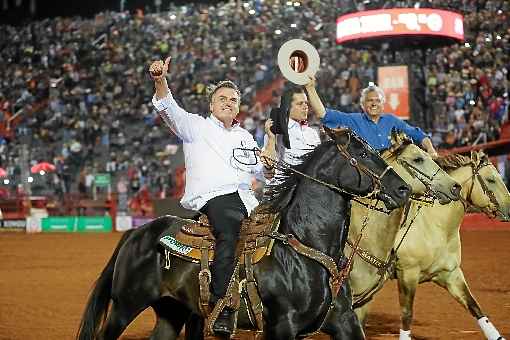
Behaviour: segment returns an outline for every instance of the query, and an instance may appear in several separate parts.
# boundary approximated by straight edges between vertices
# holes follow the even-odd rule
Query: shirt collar
[[[289,128],[291,128],[295,126],[299,127],[308,126],[308,121],[306,120],[298,121],[291,118],[289,118]]]
[[[223,128],[225,128],[224,124],[213,115],[211,113],[209,117],[211,119],[213,123]],[[232,122],[232,126],[230,127],[234,128],[238,127],[240,124],[240,122],[236,119],[234,118]]]
[[[362,112],[362,114],[363,118],[370,122],[374,124],[378,124],[372,120],[369,116],[368,113],[364,112]],[[385,114],[383,113],[382,112],[380,116],[379,117],[379,121],[377,122],[380,122],[383,118]]]

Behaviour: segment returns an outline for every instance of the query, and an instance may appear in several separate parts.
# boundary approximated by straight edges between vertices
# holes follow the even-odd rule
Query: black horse
[[[345,226],[349,219],[349,199],[354,196],[363,196],[373,193],[391,209],[402,206],[407,200],[410,189],[373,149],[347,130],[332,135],[334,141],[325,142],[305,157],[302,164],[287,170],[285,180],[274,190],[268,208],[281,214],[279,233],[291,234],[304,244],[329,256],[338,264],[341,260],[347,232]],[[112,256],[95,284],[84,313],[77,338],[81,340],[90,339],[117,339],[136,316],[150,306],[157,313],[157,325],[150,339],[176,339],[184,324],[190,317],[199,315],[198,307],[199,291],[197,276],[200,266],[176,257],[171,258],[169,270],[163,269],[161,256],[156,248],[161,234],[169,228],[178,231],[183,222],[166,215],[122,236]],[[335,307],[324,322],[332,301],[328,270],[317,262],[299,254],[288,245],[276,241],[271,254],[255,265],[255,275],[264,308],[264,327],[266,338],[272,340],[295,339],[321,328],[335,339],[363,339],[364,335],[356,316],[352,311],[350,297],[344,289],[339,293],[346,297],[334,302]]]

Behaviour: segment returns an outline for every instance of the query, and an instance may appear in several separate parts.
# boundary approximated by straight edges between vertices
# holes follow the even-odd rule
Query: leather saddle
[[[207,259],[210,263],[214,257],[215,239],[212,233],[212,229],[206,215],[201,215],[198,221],[192,222],[185,224],[173,235],[168,235],[161,237],[159,242],[161,246],[172,254],[188,261],[199,263],[204,259],[204,253],[207,249]],[[252,264],[256,263],[271,252],[273,242],[269,235],[272,231],[277,230],[278,224],[277,215],[265,213],[261,207],[257,207],[252,213],[250,217],[246,218],[242,223],[238,245],[238,254],[240,254],[240,262],[244,264],[244,255],[248,252],[252,254]]]
[[[214,257],[215,245],[215,239],[212,233],[212,229],[205,215],[200,216],[198,221],[186,220],[190,222],[185,224],[179,229],[170,231],[159,239],[159,244],[162,248],[165,259],[164,268],[171,269],[171,255],[175,256],[200,265],[200,270],[198,274],[199,292],[199,308],[206,320],[207,327],[204,328],[204,335],[213,334],[212,327],[222,309],[226,306],[237,310],[240,304],[241,294],[246,302],[249,317],[255,327],[262,333],[263,327],[263,307],[258,292],[254,274],[253,265],[260,261],[263,257],[270,254],[273,246],[273,239],[269,236],[279,228],[279,215],[264,212],[264,208],[259,206],[253,211],[251,215],[242,222],[239,241],[236,252],[237,264],[227,289],[227,294],[211,310],[209,302],[210,296],[209,286],[211,279],[211,273],[208,267]]]

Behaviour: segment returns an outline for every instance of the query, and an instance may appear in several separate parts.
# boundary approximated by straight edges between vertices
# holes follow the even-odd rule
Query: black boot
[[[220,335],[229,336],[234,332],[235,311],[227,307],[225,307],[216,320],[213,326],[213,331],[216,335]]]

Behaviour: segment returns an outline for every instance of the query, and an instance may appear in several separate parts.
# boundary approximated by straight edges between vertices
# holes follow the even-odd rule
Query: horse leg
[[[411,269],[409,270],[397,271],[399,297],[399,301],[401,309],[401,315],[402,329],[400,329],[400,335],[399,340],[411,340],[410,329],[413,316],[413,306],[416,289],[419,281],[419,269]]]
[[[365,335],[361,323],[360,323],[356,314],[350,307],[350,301],[344,297],[338,297],[336,299],[334,308],[330,312],[328,318],[321,329],[325,333],[330,335],[335,340],[365,340]]]
[[[265,330],[265,339],[284,340],[295,340],[297,335],[297,327],[296,323],[292,319],[292,315],[287,314],[279,317],[276,322],[266,325]],[[275,316],[271,316],[273,317],[265,318],[268,320],[273,320]]]
[[[118,339],[123,332],[126,328],[146,307],[136,307],[121,303],[117,300],[112,303],[110,312],[106,321],[102,329],[100,334],[99,339],[104,340],[113,340]]]
[[[472,316],[478,320],[478,323],[486,338],[490,340],[499,340],[503,339],[499,332],[484,314],[482,311],[480,306],[471,293],[464,277],[462,270],[459,267],[450,272],[444,272],[433,279],[435,283],[444,288],[465,308],[470,312]]]
[[[173,340],[177,339],[188,317],[191,313],[182,303],[170,298],[163,298],[159,300],[152,306],[156,314],[157,318],[155,327],[151,335],[150,340]]]
[[[354,311],[356,314],[362,326],[363,328],[364,326],[365,328],[368,315],[368,313],[370,309],[371,301],[369,301],[362,306],[355,309]]]
[[[204,319],[202,316],[195,314],[191,314],[186,323],[185,334],[185,339],[188,340],[202,340],[204,339],[204,335],[203,333],[205,325]]]

